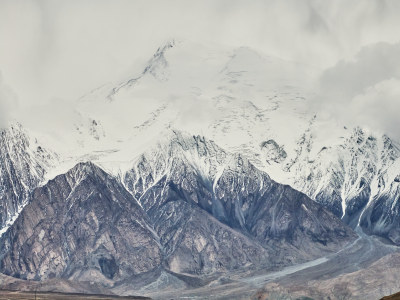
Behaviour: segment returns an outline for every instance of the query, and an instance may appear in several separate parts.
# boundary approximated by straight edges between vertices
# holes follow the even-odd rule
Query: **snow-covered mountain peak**
[[[82,180],[82,178],[89,176],[95,176],[99,174],[106,174],[102,171],[100,167],[99,167],[95,164],[92,162],[88,161],[86,162],[80,162],[67,172],[66,175],[70,176],[70,177],[74,178],[75,181],[78,182]]]
[[[176,44],[175,40],[170,40],[164,45],[158,48],[156,52],[150,60],[142,73],[143,75],[150,74],[157,79],[161,81],[165,81],[168,80],[168,75],[167,71],[168,63],[165,56],[167,51],[175,46]]]
[[[165,160],[170,160],[169,168],[173,168],[173,160],[178,159],[184,160],[195,167],[201,169],[209,169],[211,165],[217,164],[217,161],[221,162],[225,157],[227,155],[225,151],[217,145],[211,140],[199,135],[192,135],[186,132],[174,129],[172,129],[165,132],[162,137],[153,140],[155,143],[151,146],[142,154],[140,156],[139,160],[144,159],[148,161],[155,159],[159,159],[159,155],[165,156]]]
[[[321,114],[315,108],[316,96],[309,92],[308,82],[316,72],[312,68],[267,55],[245,47],[230,49],[213,45],[202,45],[184,41],[167,43],[158,49],[143,69],[119,84],[107,84],[83,97],[77,104],[70,132],[62,132],[61,141],[66,137],[71,140],[67,147],[60,147],[65,166],[55,171],[64,172],[80,161],[92,161],[114,175],[121,175],[138,162],[142,162],[150,183],[170,173],[174,166],[191,166],[211,181],[227,166],[231,168],[237,162],[214,144],[213,140],[228,152],[243,156],[259,169],[267,172],[274,181],[291,185],[325,206],[348,223],[357,226],[360,217],[367,218],[366,207],[373,207],[376,200],[389,193],[393,199],[397,193],[395,162],[400,158],[397,144],[387,137],[362,128],[347,128],[341,122]],[[48,134],[57,138],[47,138],[49,146],[61,136],[59,132]],[[109,96],[112,91],[112,102]]]
[[[36,138],[32,138],[20,123],[14,121],[8,128],[0,129],[0,141],[1,155],[5,164],[8,159],[10,159],[17,162],[21,169],[31,166],[32,170],[31,171],[36,173],[40,177],[41,170],[37,170],[38,165],[42,167],[41,169],[47,169],[51,167],[58,158],[55,153],[48,149]]]
[[[28,201],[27,196],[31,190],[43,182],[45,175],[58,161],[58,156],[35,138],[31,137],[20,123],[12,123],[9,127],[0,131],[0,230],[0,235],[14,222],[19,213]]]

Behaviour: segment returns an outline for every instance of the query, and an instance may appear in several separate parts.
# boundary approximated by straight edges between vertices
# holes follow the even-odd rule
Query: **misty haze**
[[[348,1],[278,0],[133,1],[123,0],[0,0],[0,299],[225,299],[290,300],[400,299],[400,37],[400,2],[395,0]]]

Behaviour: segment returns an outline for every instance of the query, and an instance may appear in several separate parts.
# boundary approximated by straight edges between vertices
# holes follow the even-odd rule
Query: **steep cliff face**
[[[4,232],[9,225],[15,220],[21,210],[27,202],[27,197],[30,191],[37,186],[42,180],[46,171],[50,168],[57,158],[55,154],[47,150],[39,143],[35,140],[29,137],[20,124],[12,124],[9,128],[0,130],[0,235]]]
[[[152,230],[146,215],[140,206],[118,181],[91,163],[80,163],[64,175],[59,175],[44,186],[35,189],[31,195],[29,203],[24,209],[16,221],[1,239],[1,271],[5,274],[26,279],[45,279],[55,277],[84,281],[97,281],[106,284],[155,269],[161,264],[162,256],[157,237]]]

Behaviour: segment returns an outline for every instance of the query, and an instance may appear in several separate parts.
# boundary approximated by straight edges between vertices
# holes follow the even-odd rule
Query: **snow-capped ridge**
[[[168,67],[168,63],[165,57],[165,53],[170,49],[174,47],[176,43],[175,40],[170,40],[162,46],[158,48],[152,58],[148,61],[146,66],[143,70],[140,75],[131,78],[127,80],[122,82],[110,90],[106,98],[110,101],[114,101],[115,95],[122,89],[130,88],[136,84],[141,79],[148,74],[161,81],[165,81],[168,80],[168,73],[165,69]]]
[[[218,192],[218,179],[229,171],[233,172],[239,161],[231,153],[240,155],[277,182],[288,184],[321,204],[351,226],[365,226],[373,228],[374,222],[380,233],[398,221],[395,213],[398,206],[398,161],[400,157],[399,145],[386,136],[359,127],[347,129],[338,121],[321,116],[311,109],[314,95],[308,90],[307,81],[314,73],[311,69],[292,62],[285,61],[245,47],[229,48],[183,42],[169,41],[151,54],[148,63],[135,74],[117,84],[108,84],[95,91],[79,102],[76,109],[81,115],[71,135],[76,143],[71,143],[72,151],[66,150],[62,160],[68,168],[80,161],[92,161],[108,172],[124,178],[130,169],[134,171],[126,186],[140,194],[163,177],[169,179],[176,170],[187,168],[194,170],[212,190]],[[54,170],[52,176],[65,170],[64,166]],[[384,215],[379,222],[378,211]],[[113,101],[107,100],[110,93]]]
[[[78,163],[71,169],[66,173],[66,176],[71,177],[74,181],[75,185],[82,181],[84,178],[89,177],[104,177],[106,176],[106,172],[105,172],[98,166],[92,162],[88,161],[84,161],[86,162],[80,162]]]
[[[166,80],[166,78],[161,77],[161,76],[158,72],[162,70],[159,70],[165,68],[169,65],[165,57],[165,53],[175,46],[177,42],[173,39],[169,41],[165,44],[165,45],[158,48],[156,52],[150,60],[145,68],[142,73],[142,75],[146,75],[148,73],[160,80]]]
[[[23,208],[28,202],[28,193],[43,181],[46,173],[58,162],[58,156],[42,144],[36,139],[30,136],[20,123],[14,122],[7,128],[0,130],[0,200],[1,204],[0,209],[0,228],[5,230],[14,222]]]

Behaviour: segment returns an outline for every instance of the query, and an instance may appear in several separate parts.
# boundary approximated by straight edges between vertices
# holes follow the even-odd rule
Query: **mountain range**
[[[400,182],[400,146],[393,138],[358,126],[352,127],[325,118],[312,109],[315,99],[310,82],[318,71],[311,67],[267,56],[245,47],[234,49],[173,40],[160,47],[137,75],[115,82],[109,82],[81,97],[71,108],[49,115],[45,108],[29,117],[16,120],[0,131],[0,270],[4,275],[30,281],[67,280],[73,282],[90,282],[118,295],[144,294],[165,289],[185,289],[224,283],[221,278],[227,274],[250,274],[270,272],[335,254],[359,242],[361,231],[364,240],[373,235],[393,250],[400,244],[399,186]],[[57,118],[57,114],[69,116],[60,119],[61,125],[53,126],[45,121]]]

